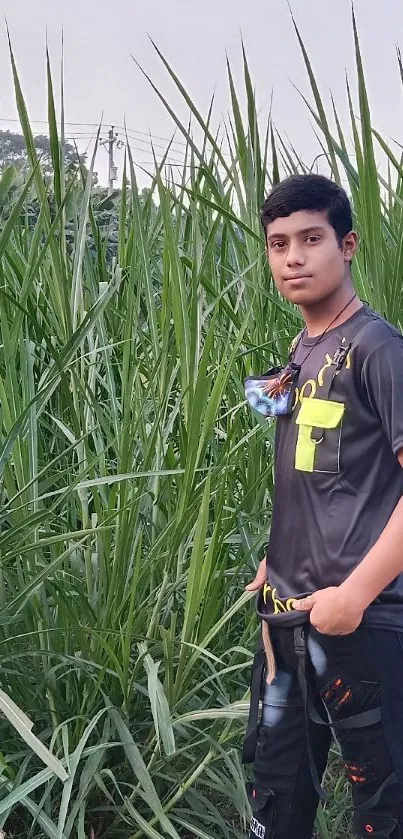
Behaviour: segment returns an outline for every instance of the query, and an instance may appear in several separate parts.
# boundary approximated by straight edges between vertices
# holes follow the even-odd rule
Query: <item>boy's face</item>
[[[349,277],[349,265],[357,249],[357,236],[353,231],[343,239],[341,247],[337,240],[335,231],[327,219],[326,213],[318,211],[298,211],[287,217],[278,218],[267,226],[266,232],[267,242],[267,255],[276,286],[280,293],[291,302],[304,307],[313,306],[333,296]]]

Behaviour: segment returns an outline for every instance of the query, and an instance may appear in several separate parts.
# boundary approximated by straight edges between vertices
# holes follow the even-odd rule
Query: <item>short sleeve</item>
[[[369,352],[363,364],[361,378],[371,409],[378,415],[383,429],[395,455],[403,448],[403,339],[398,336],[393,336],[380,343]]]

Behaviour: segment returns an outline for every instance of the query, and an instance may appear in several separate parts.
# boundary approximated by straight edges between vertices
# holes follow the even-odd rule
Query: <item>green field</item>
[[[228,66],[231,109],[224,148],[217,142],[211,114],[201,115],[162,55],[175,94],[180,93],[191,112],[197,143],[152,83],[149,96],[160,96],[187,145],[184,171],[156,165],[148,192],[139,193],[133,162],[128,154],[121,191],[111,201],[110,225],[100,225],[94,198],[92,165],[65,171],[62,132],[57,131],[51,73],[48,66],[48,95],[53,177],[42,174],[14,62],[15,97],[30,159],[27,173],[4,168],[0,181],[0,498],[0,686],[33,721],[35,734],[58,757],[70,776],[64,786],[5,718],[0,721],[0,823],[9,837],[71,839],[241,838],[249,816],[239,751],[247,713],[249,671],[258,632],[252,601],[243,591],[263,553],[270,523],[274,429],[244,406],[243,377],[285,357],[289,343],[300,327],[300,314],[278,298],[267,269],[258,211],[270,186],[286,173],[310,171],[312,161],[304,162],[270,121],[262,126],[245,55],[243,90],[236,89]],[[403,320],[403,169],[401,152],[373,129],[356,33],[358,101],[350,102],[351,122],[343,127],[333,106],[323,100],[301,42],[312,90],[306,116],[316,124],[321,169],[348,187],[362,244],[353,271],[359,294],[400,327]],[[317,817],[320,839],[346,837],[347,787],[334,757],[327,775],[335,797]]]

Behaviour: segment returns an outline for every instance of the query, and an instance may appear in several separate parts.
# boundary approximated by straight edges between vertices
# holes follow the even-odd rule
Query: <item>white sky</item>
[[[0,0],[0,21],[7,20],[22,85],[31,120],[46,120],[46,83],[45,44],[47,34],[56,89],[59,84],[61,30],[64,30],[66,120],[80,124],[68,126],[69,135],[75,134],[83,150],[93,129],[84,123],[98,123],[103,115],[106,131],[111,123],[122,126],[126,119],[135,160],[142,163],[151,161],[146,134],[151,131],[158,145],[173,134],[172,121],[131,58],[133,54],[187,122],[187,111],[148,39],[152,36],[175,70],[202,113],[206,114],[212,93],[215,92],[215,125],[230,107],[225,62],[227,52],[239,87],[242,81],[241,31],[262,114],[266,114],[274,90],[274,118],[280,130],[285,131],[307,162],[311,162],[317,150],[307,110],[293,88],[292,81],[309,96],[309,84],[285,0],[142,0]],[[403,4],[396,0],[354,0],[374,123],[385,134],[403,141],[403,93],[396,61],[395,44],[403,44]],[[355,90],[354,59],[350,0],[290,0],[324,97],[332,90],[347,127],[347,115],[344,74],[346,68]],[[0,24],[0,128],[16,128],[15,124],[6,120],[17,119],[9,61],[5,23]],[[101,148],[96,166],[103,183],[107,175],[107,155]],[[182,147],[178,144],[170,157],[180,160]],[[34,122],[37,132],[46,127]]]

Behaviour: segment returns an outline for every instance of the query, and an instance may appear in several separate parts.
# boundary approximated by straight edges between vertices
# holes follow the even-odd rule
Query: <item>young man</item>
[[[267,554],[247,590],[258,592],[258,612],[269,627],[276,668],[275,679],[261,679],[262,654],[257,653],[252,684],[251,713],[244,753],[245,762],[254,760],[250,798],[253,811],[250,839],[311,839],[332,733],[336,737],[352,789],[354,812],[351,836],[403,838],[403,339],[398,331],[357,298],[352,284],[351,265],[357,246],[348,197],[338,185],[320,175],[293,176],[277,185],[264,203],[261,216],[271,271],[279,293],[298,306],[306,325],[290,353],[298,376],[289,413],[276,419],[275,468],[275,499]],[[262,718],[254,739],[259,694],[263,701]],[[274,401],[281,389],[271,389]]]

